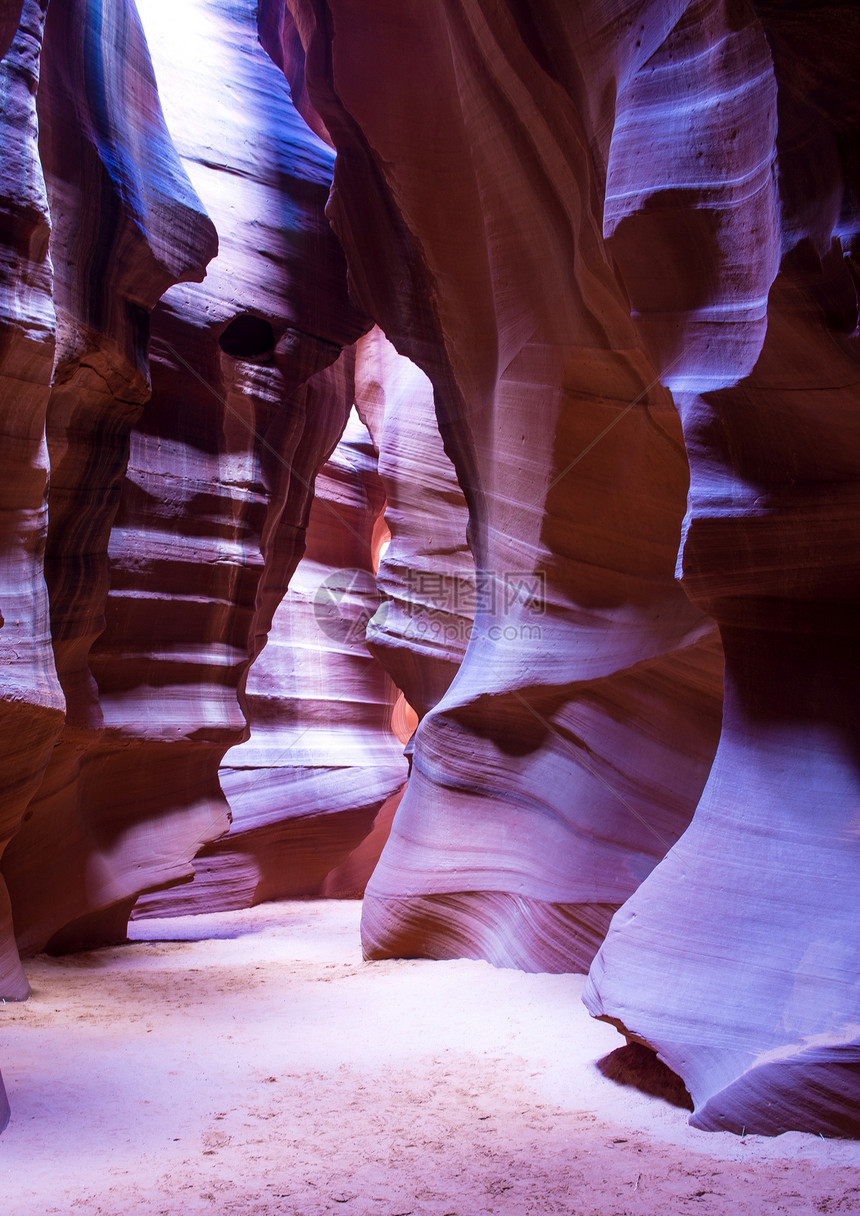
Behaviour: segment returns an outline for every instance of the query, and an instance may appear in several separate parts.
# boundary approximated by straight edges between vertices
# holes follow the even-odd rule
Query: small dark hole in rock
[[[240,314],[231,321],[218,338],[219,345],[226,354],[238,358],[258,358],[273,351],[275,343],[274,330],[269,322],[253,314]]]
[[[695,1108],[681,1078],[659,1059],[653,1050],[637,1042],[632,1042],[615,1050],[597,1062],[597,1068],[604,1076],[618,1084],[635,1088],[642,1092],[662,1099],[675,1106],[690,1110]]]

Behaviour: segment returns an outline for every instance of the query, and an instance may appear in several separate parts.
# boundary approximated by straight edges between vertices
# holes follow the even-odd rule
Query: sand
[[[35,993],[29,1003],[2,1008],[0,1058],[13,1116],[0,1141],[0,1211],[11,1216],[45,1216],[49,1213],[278,1216],[483,1216],[634,1216],[650,1214],[860,1213],[860,1144],[792,1133],[772,1139],[703,1133],[689,1127],[685,1110],[606,1079],[596,1062],[624,1042],[611,1027],[591,1020],[580,1003],[583,976],[527,975],[471,961],[363,963],[359,954],[357,901],[273,904],[238,913],[132,923],[133,944],[59,959],[37,958],[26,966]]]

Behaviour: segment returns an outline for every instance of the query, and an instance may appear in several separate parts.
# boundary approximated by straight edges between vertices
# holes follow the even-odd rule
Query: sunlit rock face
[[[658,1050],[692,1092],[697,1126],[772,1133],[791,1128],[858,1134],[858,941],[850,909],[857,886],[857,513],[857,229],[858,9],[847,3],[814,10],[779,4],[576,4],[403,3],[394,11],[349,0],[272,0],[262,5],[262,34],[297,87],[305,115],[339,150],[331,213],[361,305],[433,382],[442,435],[466,497],[479,579],[545,576],[544,592],[479,610],[466,656],[448,691],[418,728],[410,783],[364,907],[367,953],[475,953],[525,967],[585,964],[623,901],[590,975],[588,1007]],[[715,744],[720,652],[697,609],[718,623],[725,650],[726,702],[717,756],[692,825],[658,866],[697,802]],[[688,604],[671,579],[689,477],[679,569]]]
[[[374,534],[384,503],[375,450],[366,429],[354,413],[345,434],[317,478],[307,531],[305,554],[274,617],[266,646],[250,670],[243,703],[250,725],[250,738],[226,752],[219,776],[233,816],[229,834],[196,855],[194,882],[141,899],[134,915],[170,915],[249,906],[267,899],[321,896],[328,877],[370,833],[380,808],[405,784],[406,762],[390,723],[397,690],[363,643],[367,622],[380,603],[374,576]]]
[[[597,14],[579,8],[552,30],[555,66],[537,52],[538,29],[495,5],[405,4],[395,14],[342,2],[323,6],[291,2],[275,49],[292,79],[299,81],[339,152],[329,215],[348,255],[352,288],[401,354],[413,359],[433,383],[441,434],[468,504],[478,592],[471,642],[452,684],[417,729],[410,782],[365,901],[363,932],[367,954],[471,954],[538,970],[588,966],[615,909],[629,896],[686,826],[707,774],[718,730],[720,659],[708,621],[686,599],[673,577],[688,471],[678,419],[654,361],[630,317],[629,303],[601,237],[603,183],[612,130],[611,82],[619,70],[618,52],[643,63],[673,25],[671,14],[652,18],[639,52],[626,47],[623,23],[589,56],[576,47]],[[588,74],[577,95],[570,73],[578,62]],[[295,27],[308,54],[303,64],[296,53]],[[263,32],[274,23],[263,5]]]
[[[0,454],[0,650],[3,666],[3,694],[0,703],[0,841],[5,844],[18,828],[29,798],[37,787],[62,724],[64,703],[54,666],[43,561],[47,524],[46,498],[48,462],[44,433],[56,337],[48,246],[50,227],[47,197],[38,153],[35,97],[44,15],[41,5],[28,3],[19,29],[13,28],[5,9],[1,31],[6,54],[0,65],[3,101],[0,147],[0,275],[0,423],[4,439]],[[4,884],[0,890],[0,917],[5,925],[0,951],[4,998],[21,999],[30,993],[11,935],[8,898]]]
[[[690,500],[679,570],[689,595],[719,621],[726,656],[724,726],[716,757],[694,824],[619,914],[592,970],[586,1004],[653,1046],[683,1076],[696,1104],[696,1126],[773,1134],[795,1128],[830,1135],[860,1135],[860,945],[854,926],[859,875],[857,766],[858,578],[860,434],[856,276],[851,250],[858,223],[857,141],[860,16],[855,6],[833,6],[826,14],[765,4],[728,23],[718,9],[695,24],[693,12],[630,87],[623,105],[631,145],[652,123],[653,108],[695,62],[703,83],[697,138],[659,143],[637,173],[637,195],[620,175],[612,215],[619,265],[655,349],[680,352],[672,383],[691,464]],[[697,299],[671,261],[679,228],[701,234]]]
[[[152,286],[151,305],[181,274],[147,279],[146,246],[139,256],[121,214],[92,217],[71,187],[62,197],[63,233],[89,277],[71,293],[78,317],[99,306],[107,333],[72,378],[57,407],[57,456],[51,460],[61,472],[58,512],[52,510],[49,555],[56,521],[56,581],[71,580],[84,591],[55,622],[79,708],[68,748],[58,752],[30,819],[6,857],[21,949],[61,949],[123,937],[128,913],[141,892],[192,877],[192,856],[228,829],[228,807],[217,777],[221,757],[247,730],[240,704],[245,676],[301,552],[314,476],[337,442],[354,396],[351,344],[367,325],[347,303],[344,259],[323,216],[333,157],[294,112],[283,76],[259,47],[251,3],[173,5],[152,0],[140,6],[160,85],[161,99],[186,171],[222,237],[204,283],[168,290],[152,318],[152,398],[132,429],[126,476],[119,487],[125,437],[145,395],[145,369],[112,358],[115,346],[134,355],[143,339],[127,321],[140,313],[86,294],[87,283],[110,274],[115,240],[125,295],[137,303],[141,281]],[[126,159],[106,157],[132,199],[137,174],[150,191],[158,188],[169,163],[163,150],[134,127]],[[132,13],[124,12],[114,44],[102,56],[119,79],[106,95],[115,108]],[[85,429],[105,394],[101,374],[118,401],[96,442]],[[148,256],[167,265],[184,255],[188,234],[180,227]],[[81,500],[97,519],[102,555],[112,516],[107,571],[81,521]],[[101,95],[101,77],[90,62],[86,82],[70,76],[72,96]],[[154,205],[137,222],[149,234],[165,221],[164,206]],[[71,142],[63,125],[50,149],[62,167]],[[96,139],[115,129],[114,113],[92,124]],[[90,462],[76,482],[75,444]],[[82,196],[100,198],[98,181],[84,183]],[[214,234],[207,224],[206,258],[214,252]]]
[[[7,548],[16,577],[5,578],[1,643],[11,648],[4,668],[3,779],[12,781],[3,809],[6,835],[17,826],[26,800],[30,800],[21,829],[2,861],[18,928],[26,939],[37,904],[52,905],[54,915],[67,898],[62,888],[79,831],[75,809],[79,759],[101,731],[101,717],[88,662],[89,649],[102,627],[107,585],[107,543],[127,456],[129,431],[149,393],[146,354],[150,310],[166,288],[183,279],[200,279],[215,247],[215,234],[179,162],[164,125],[146,46],[133,6],[122,2],[94,5],[81,0],[58,0],[44,17],[39,5],[27,4],[2,68],[6,75],[3,153],[10,213],[3,230],[14,238],[3,269],[10,320],[4,331],[4,361],[13,381],[3,396],[10,415],[5,425],[3,495],[18,495],[20,509]],[[6,916],[2,995],[25,996]],[[51,467],[47,531],[44,511],[47,467]],[[61,726],[65,700],[65,728],[52,751],[46,751]],[[15,605],[16,587],[26,604]]]
[[[436,417],[431,383],[420,369],[397,351],[377,328],[360,341],[357,349],[356,404],[365,418],[379,450],[379,473],[385,493],[385,519],[390,535],[376,578],[386,601],[367,626],[366,643],[391,674],[410,708],[421,718],[444,696],[462,661],[471,630],[476,601],[474,562],[467,543],[468,511],[453,465],[445,452]]]

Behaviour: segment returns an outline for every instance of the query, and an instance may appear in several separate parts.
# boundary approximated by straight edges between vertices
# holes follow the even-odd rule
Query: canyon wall
[[[573,98],[534,57],[512,15],[477,5],[405,4],[395,16],[346,4],[295,3],[279,13],[281,36],[273,46],[274,7],[262,6],[264,39],[305,98],[304,115],[328,131],[338,151],[329,217],[348,255],[352,291],[399,351],[422,369],[432,383],[441,435],[468,505],[470,543],[476,566],[475,622],[462,664],[441,699],[426,712],[416,736],[409,784],[364,902],[363,934],[367,956],[473,954],[503,964],[554,970],[587,967],[613,915],[686,827],[706,777],[717,739],[721,661],[712,626],[673,580],[688,475],[680,424],[600,236],[602,177],[611,135],[611,110],[590,112],[615,67],[608,45],[587,95]],[[572,54],[577,30],[560,27],[558,55]],[[665,16],[647,36],[655,49],[667,29]]]
[[[11,894],[16,928],[27,934],[32,900],[59,899],[77,829],[72,815],[53,815],[53,803],[74,789],[81,756],[103,728],[88,660],[90,648],[104,624],[108,540],[127,458],[129,432],[149,394],[146,354],[150,311],[164,291],[177,281],[202,278],[217,241],[171,143],[162,115],[145,41],[133,5],[119,1],[105,6],[70,0],[50,5],[24,4],[19,30],[2,65],[10,84],[3,116],[10,128],[2,146],[9,165],[6,189],[19,191],[17,204],[9,203],[10,256],[4,265],[10,316],[6,329],[4,364],[11,380],[3,396],[9,420],[3,493],[19,500],[18,514],[8,511],[3,639],[11,649],[2,702],[10,718],[3,733],[3,780],[11,783],[4,842],[20,827],[3,858],[3,874]],[[2,992],[7,999],[27,995],[6,916]],[[36,855],[46,849],[62,878],[30,869]]]
[[[139,21],[132,7],[117,7],[113,22],[94,27],[74,5],[51,4],[39,95],[40,151],[50,206],[57,344],[47,430],[51,488],[45,565],[56,663],[68,706],[65,730],[27,813],[3,860],[21,951],[60,950],[124,938],[128,915],[141,893],[192,879],[194,854],[229,828],[229,808],[217,775],[223,753],[247,733],[244,682],[301,553],[316,472],[337,443],[355,397],[353,343],[369,324],[348,302],[344,259],[323,215],[334,156],[295,114],[284,78],[259,46],[251,3],[185,5],[179,39],[174,7],[153,0],[140,6],[179,155],[169,143]],[[180,279],[200,279],[217,242],[198,195],[217,226],[221,244],[201,285],[170,287]],[[51,384],[50,349],[43,378]]]
[[[860,14],[848,0],[819,9],[776,0],[582,0],[400,0],[199,0],[78,0],[24,0],[0,10],[0,462],[0,783],[0,996],[28,996],[19,955],[123,940],[129,915],[175,914],[301,896],[365,896],[362,931],[365,956],[479,957],[528,970],[588,970],[587,1007],[656,1051],[689,1087],[699,1128],[858,1135],[858,948],[852,913],[857,880],[858,474],[857,273]]]
[[[134,915],[170,915],[249,906],[272,898],[309,898],[332,892],[326,881],[370,833],[383,805],[402,789],[407,773],[401,745],[390,726],[397,690],[364,645],[366,624],[380,603],[374,575],[374,532],[384,504],[375,451],[366,429],[354,412],[344,436],[316,479],[303,558],[273,619],[266,646],[250,670],[243,702],[249,721],[251,737],[227,751],[220,768],[220,783],[231,810],[230,832],[195,855],[194,882],[141,899]]]
[[[7,41],[9,20],[4,18],[3,41],[7,51],[0,65],[4,101],[0,147],[0,191],[3,293],[0,297],[0,407],[4,440],[0,452],[0,565],[2,572],[0,611],[0,655],[3,665],[3,692],[0,707],[0,769],[3,798],[0,842],[5,846],[19,827],[28,802],[40,781],[63,722],[64,701],[54,665],[51,643],[47,590],[44,579],[44,553],[47,530],[47,454],[45,430],[56,329],[48,249],[50,222],[44,179],[38,154],[35,96],[45,11],[32,3]],[[0,918],[4,924],[0,952],[5,999],[27,997],[29,987],[18,960],[11,927],[11,911],[5,883],[0,883]]]
[[[404,3],[396,9],[341,0],[267,0],[260,15],[264,41],[293,82],[304,115],[339,151],[329,217],[346,251],[356,300],[432,381],[441,433],[465,496],[479,591],[475,623],[462,666],[415,736],[412,776],[364,905],[366,954],[474,954],[523,967],[586,967],[614,917],[586,990],[589,1008],[656,1049],[691,1089],[696,1125],[772,1133],[795,1127],[856,1135],[857,958],[848,905],[857,880],[854,688],[857,649],[856,512],[856,304],[858,12],[848,3],[814,11],[776,3],[581,4]],[[726,703],[715,764],[722,651],[704,614],[718,625],[725,656]],[[672,575],[682,530],[679,572],[687,600]]]
[[[378,469],[386,500],[385,519],[390,538],[378,569],[377,582],[386,602],[368,623],[365,642],[390,673],[409,706],[420,719],[434,707],[448,689],[462,661],[470,635],[476,603],[476,583],[473,557],[467,543],[468,511],[453,466],[444,449],[436,418],[432,384],[416,365],[400,354],[377,328],[359,342],[356,384],[357,406],[367,422],[379,451]]]
[[[654,141],[633,174],[621,171],[611,184],[612,239],[633,304],[655,350],[679,352],[671,380],[692,471],[679,572],[688,595],[719,622],[726,657],[723,732],[708,783],[690,829],[617,917],[592,970],[585,1003],[649,1044],[684,1078],[696,1104],[695,1126],[776,1134],[795,1127],[828,1135],[858,1135],[860,944],[852,927],[860,864],[857,848],[858,765],[856,695],[860,646],[856,552],[860,540],[857,271],[852,249],[860,218],[856,153],[859,112],[860,13],[838,5],[821,14],[763,4],[728,22],[720,11],[692,10],[645,72],[631,81],[623,101],[628,144],[637,145],[693,62],[710,87],[702,92],[695,139]],[[678,229],[697,239],[696,284]]]

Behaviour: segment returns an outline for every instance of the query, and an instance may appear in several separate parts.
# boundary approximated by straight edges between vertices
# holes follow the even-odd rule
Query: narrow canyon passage
[[[83,1212],[90,1216],[166,1216],[229,1213],[239,1216],[407,1216],[636,1216],[646,1214],[856,1213],[860,1208],[860,1145],[793,1132],[776,1138],[713,1136],[687,1125],[688,1111],[606,1080],[595,1063],[623,1042],[610,1026],[590,1019],[579,999],[585,978],[579,975],[526,974],[476,961],[360,961],[358,900],[267,904],[251,910],[132,923],[133,944],[54,959],[41,956],[26,963],[33,998],[2,1010],[4,1074],[15,1116],[0,1141],[0,1209],[9,1216]]]
[[[0,1213],[414,1215],[860,1212],[860,715],[860,4],[852,0],[111,0],[0,0]]]

